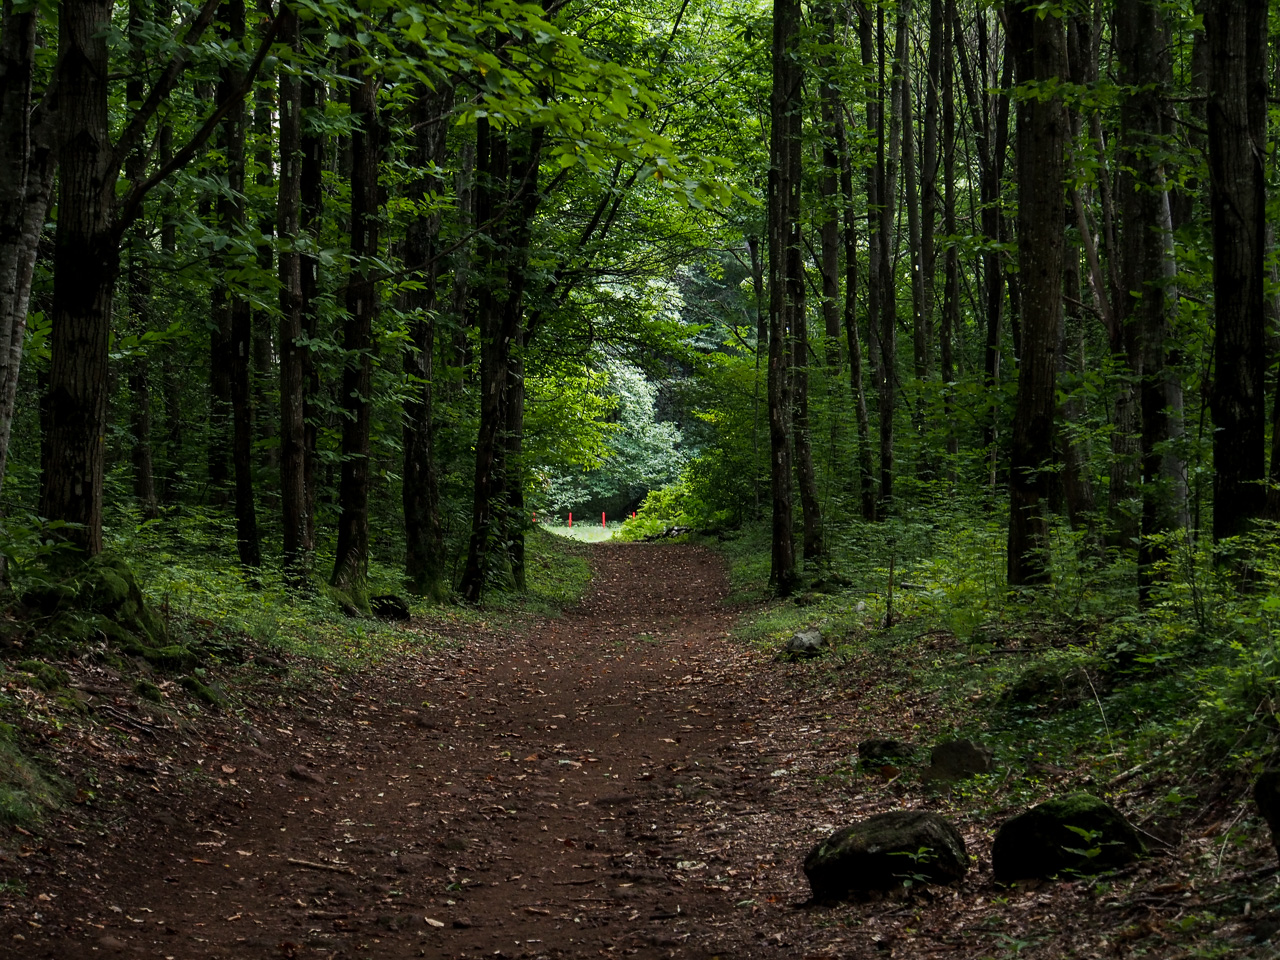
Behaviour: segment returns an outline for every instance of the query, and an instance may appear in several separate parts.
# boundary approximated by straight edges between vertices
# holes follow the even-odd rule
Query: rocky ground
[[[721,563],[712,552],[688,545],[601,545],[591,548],[596,574],[589,599],[560,618],[498,628],[455,628],[450,644],[422,647],[358,677],[305,668],[242,671],[237,709],[194,717],[139,700],[119,675],[87,663],[66,665],[93,722],[52,723],[33,692],[31,736],[80,779],[79,803],[36,830],[0,834],[0,955],[7,958],[544,957],[726,958],[1267,956],[1275,884],[1265,839],[1226,847],[1228,807],[1153,838],[1154,856],[1107,879],[997,887],[989,869],[991,837],[1005,810],[976,808],[886,767],[868,773],[850,765],[855,743],[869,736],[911,738],[930,705],[923,698],[885,698],[871,673],[822,674],[728,639],[737,614],[722,603],[727,590]],[[975,865],[962,883],[869,896],[855,903],[812,905],[800,864],[812,846],[838,826],[889,809],[936,809],[959,825]],[[1066,782],[1079,771],[1045,773]]]

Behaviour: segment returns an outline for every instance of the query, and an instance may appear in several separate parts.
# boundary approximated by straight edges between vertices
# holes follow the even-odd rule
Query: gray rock
[[[1082,874],[1096,874],[1120,867],[1146,852],[1139,834],[1117,809],[1085,792],[1046,801],[1005,822],[997,831],[992,850],[992,868],[996,882],[1007,883],[1022,879],[1047,878],[1067,870]]]
[[[826,648],[820,629],[814,628],[795,633],[786,644],[785,652],[798,657],[816,657]]]
[[[952,781],[964,779],[979,774],[990,773],[993,768],[993,753],[991,749],[969,740],[956,740],[938,744],[932,749],[930,765],[923,773],[924,780],[937,780]]]
[[[969,859],[962,836],[952,824],[937,814],[919,811],[895,811],[876,815],[838,831],[812,849],[803,866],[814,900],[840,899],[850,894],[897,888],[908,882],[946,883],[961,879],[969,867]]]

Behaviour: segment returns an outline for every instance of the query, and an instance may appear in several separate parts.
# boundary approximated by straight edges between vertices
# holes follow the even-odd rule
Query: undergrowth
[[[1146,603],[1140,606],[1135,565],[1129,557],[1103,551],[1087,536],[1061,526],[1052,531],[1050,586],[1010,591],[1005,584],[1006,519],[997,512],[965,511],[934,504],[882,523],[855,523],[827,532],[829,558],[806,573],[810,588],[787,600],[772,599],[769,588],[769,530],[762,524],[746,526],[723,543],[708,541],[727,557],[734,600],[765,600],[738,624],[741,640],[779,650],[793,631],[818,626],[832,650],[814,664],[815,682],[841,682],[825,672],[878,663],[887,679],[880,695],[929,695],[935,703],[934,736],[981,736],[1019,770],[1088,758],[1100,787],[1132,768],[1180,782],[1195,779],[1241,784],[1270,760],[1280,741],[1280,541],[1273,527],[1216,547],[1180,534],[1162,544],[1164,558]]]

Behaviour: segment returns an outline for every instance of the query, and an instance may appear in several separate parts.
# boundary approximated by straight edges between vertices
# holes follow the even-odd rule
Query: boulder
[[[993,753],[990,748],[980,745],[971,740],[955,740],[938,744],[931,751],[930,765],[923,773],[923,779],[931,780],[956,781],[980,774],[989,773],[993,768]]]
[[[804,658],[816,657],[823,652],[825,645],[820,629],[815,628],[795,633],[788,641],[785,647],[785,652],[795,657]]]
[[[907,742],[890,739],[873,738],[860,742],[857,747],[859,758],[864,763],[875,763],[885,761],[910,759],[914,757],[918,750],[917,746]]]
[[[997,831],[992,852],[993,873],[996,882],[1007,883],[1022,879],[1047,878],[1066,871],[1084,874],[1097,874],[1120,867],[1145,853],[1145,847],[1137,832],[1113,806],[1086,793],[1077,793],[1042,803],[1007,821]]]
[[[1261,774],[1255,784],[1253,795],[1260,814],[1269,826],[1273,845],[1280,856],[1280,769],[1268,769]]]
[[[374,616],[379,618],[396,621],[407,621],[412,618],[408,602],[399,596],[388,594],[370,597],[370,607]]]
[[[839,899],[852,894],[887,890],[918,883],[946,883],[961,879],[969,868],[969,859],[962,836],[952,824],[937,814],[920,811],[894,811],[873,816],[836,832],[813,848],[806,858],[804,868],[815,901]]]

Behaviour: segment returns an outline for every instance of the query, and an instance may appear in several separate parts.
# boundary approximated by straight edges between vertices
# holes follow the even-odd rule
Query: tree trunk
[[[889,131],[885,133],[882,114],[877,139],[877,166],[879,178],[879,225],[880,235],[878,273],[880,288],[879,338],[881,359],[879,388],[880,422],[880,507],[877,514],[885,517],[892,508],[895,461],[894,448],[897,368],[896,351],[897,327],[897,298],[892,240],[896,218],[898,173],[901,151],[901,131],[907,126],[904,122],[907,46],[907,27],[910,14],[910,0],[905,0],[899,6],[890,97]],[[887,58],[884,11],[881,7],[877,11],[877,37],[880,65],[880,90],[884,90],[884,69]]]
[[[1172,499],[1175,493],[1165,487],[1165,451],[1171,434],[1166,360],[1169,323],[1166,284],[1166,217],[1167,197],[1161,163],[1166,133],[1162,119],[1165,91],[1172,78],[1169,57],[1169,30],[1157,3],[1150,0],[1120,0],[1115,7],[1115,38],[1120,83],[1126,92],[1120,102],[1119,212],[1123,233],[1119,324],[1137,329],[1137,385],[1139,396],[1142,481],[1141,535],[1138,546],[1140,602],[1148,601],[1156,565],[1166,558],[1167,550],[1153,539],[1174,529],[1179,511]]]
[[[791,441],[791,378],[789,368],[795,307],[792,271],[792,248],[798,245],[799,182],[792,181],[798,162],[802,97],[798,50],[800,5],[796,0],[775,0],[772,45],[772,71],[770,157],[767,206],[769,239],[769,310],[770,320],[768,386],[771,457],[772,538],[770,582],[781,596],[790,594],[798,583],[793,532]]]
[[[281,245],[278,261],[280,296],[279,348],[280,352],[280,472],[284,565],[294,582],[305,576],[314,547],[308,513],[305,396],[308,346],[304,343],[301,208],[302,159],[301,140],[301,80],[294,72],[282,69],[279,74],[279,140],[280,168],[277,198],[277,232]],[[281,7],[280,41],[300,54],[301,41],[297,16],[291,3]]]
[[[1265,0],[1205,0],[1202,7],[1209,50],[1208,105],[1210,191],[1214,265],[1215,365],[1210,400],[1213,421],[1214,485],[1213,537],[1218,541],[1246,533],[1265,508],[1265,329],[1263,287],[1266,115],[1267,7]]]
[[[42,450],[41,515],[69,523],[68,540],[92,556],[102,550],[102,491],[107,400],[108,348],[114,287],[119,268],[119,249],[113,213],[118,172],[108,131],[108,52],[106,40],[113,5],[109,0],[65,0],[59,6],[59,57],[57,81],[60,89],[59,122],[61,143],[49,384],[46,396],[47,427]]]
[[[380,84],[376,75],[370,73],[352,84],[350,104],[351,116],[355,123],[352,133],[350,248],[352,267],[347,283],[343,345],[345,357],[341,397],[343,412],[341,447],[342,462],[338,496],[338,525],[336,553],[331,585],[352,595],[358,607],[364,604],[369,556],[369,502],[373,356],[376,346],[373,336],[373,322],[378,310],[377,267],[372,263],[379,253],[379,173],[381,150],[381,131],[377,99]]]
[[[37,14],[32,5],[17,13],[11,0],[6,0],[0,8],[0,208],[0,489],[7,471],[8,454],[35,262],[52,186],[55,158],[48,128],[33,117],[33,88]]]
[[[421,284],[402,291],[400,307],[409,319],[411,342],[404,354],[404,370],[410,391],[404,409],[402,502],[406,532],[405,577],[412,592],[438,602],[446,598],[448,587],[444,558],[444,530],[439,508],[439,482],[434,447],[437,427],[435,411],[436,395],[434,361],[438,280],[443,266],[437,255],[441,213],[426,208],[409,222],[404,243],[404,261],[409,265],[429,264],[418,274]],[[412,162],[419,172],[410,195],[416,203],[429,204],[428,196],[442,192],[443,183],[434,171],[444,162],[447,124],[441,119],[452,100],[452,92],[432,94],[422,89],[415,100],[411,116],[415,127]]]
[[[324,200],[323,183],[327,139],[323,132],[326,95],[324,81],[313,71],[306,71],[300,86],[301,131],[299,135],[300,163],[300,193],[299,234],[305,245],[300,260],[301,331],[309,342],[319,337],[320,246]],[[320,483],[317,477],[319,424],[321,416],[321,390],[318,368],[310,348],[302,350],[303,457],[306,539],[309,551],[314,550],[317,542],[316,526],[317,500]],[[320,41],[326,33],[321,23],[313,20],[303,32],[302,40]]]
[[[476,442],[472,528],[460,591],[467,601],[478,602],[490,581],[497,537],[504,532],[502,524],[510,507],[506,457],[510,446],[504,434],[523,419],[522,401],[518,417],[511,412],[512,350],[523,344],[523,314],[532,221],[539,202],[538,177],[544,134],[541,126],[526,134],[498,132],[483,118],[477,127],[476,166],[477,175],[476,222],[494,224],[479,244],[483,278],[476,296],[476,322],[480,335],[480,423]]]
[[[1047,468],[1053,459],[1057,345],[1060,332],[1063,249],[1064,151],[1067,139],[1067,120],[1059,97],[1022,99],[1017,108],[1018,243],[1019,273],[1024,298],[1018,388],[1010,461],[1010,520],[1008,544],[1008,580],[1010,587],[1043,582],[1048,579],[1048,525],[1044,503],[1048,488]],[[1020,0],[1009,0],[1005,8],[1009,27],[1009,45],[1014,57],[1018,84],[1043,84],[1065,76],[1065,40],[1059,19],[1051,17],[1040,18]]]
[[[857,312],[857,245],[856,226],[858,219],[854,201],[852,164],[843,113],[838,111],[836,115],[836,136],[841,168],[841,190],[843,206],[843,240],[845,260],[845,291],[843,317],[850,367],[851,392],[855,407],[858,436],[858,466],[861,513],[864,521],[875,521],[877,499],[868,412],[863,374],[863,360]]]
[[[939,340],[939,358],[942,383],[948,461],[947,476],[953,483],[956,475],[956,457],[958,453],[958,437],[953,423],[954,341],[960,318],[959,252],[955,242],[950,241],[944,255],[944,288]],[[958,28],[955,11],[955,0],[945,0],[943,15],[946,38],[942,58],[943,163],[943,204],[944,232],[949,238],[957,235],[955,192],[956,117],[955,112],[955,32]]]

